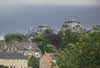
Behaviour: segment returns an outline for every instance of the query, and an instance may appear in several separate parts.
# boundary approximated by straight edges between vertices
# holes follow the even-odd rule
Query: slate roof
[[[31,50],[36,51],[40,51],[40,48],[34,43],[30,43],[18,42],[13,42],[14,45],[20,50]]]
[[[0,59],[27,59],[27,57],[22,54],[18,53],[6,53],[2,52],[4,53],[0,53]]]

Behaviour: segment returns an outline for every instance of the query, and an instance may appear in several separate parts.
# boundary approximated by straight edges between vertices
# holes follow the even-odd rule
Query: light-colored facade
[[[8,67],[9,68],[28,68],[28,65],[27,60],[15,59],[0,59],[0,65],[3,65]]]
[[[16,55],[12,53],[13,54],[9,53],[10,54],[6,53],[5,54],[3,53],[4,54],[0,53],[0,65],[3,65],[8,67],[9,68],[28,68],[28,62],[25,56],[21,54],[17,54],[16,52]],[[3,56],[3,57],[2,58],[2,56]],[[5,58],[5,56],[6,56],[6,57]]]
[[[73,32],[80,32],[83,28],[81,24],[79,24],[81,23],[75,20],[68,20],[70,21],[65,21],[62,29],[64,30],[62,31],[68,30],[68,29],[72,31]]]
[[[53,53],[44,53],[46,54],[42,56],[40,60],[40,66],[39,64],[40,68],[55,68],[52,63],[53,61],[55,64],[56,60],[55,57]]]
[[[38,26],[38,31],[37,29],[38,34],[39,34],[43,33],[46,29],[50,29],[50,27],[48,25],[44,24]]]
[[[1,46],[3,47],[0,47],[0,51],[2,52],[11,53],[20,53],[26,56],[34,56],[38,58],[42,57],[41,56],[41,51],[35,43],[30,43],[18,42],[14,42],[12,43],[6,44],[5,43],[6,47],[4,50],[4,45],[0,45]]]

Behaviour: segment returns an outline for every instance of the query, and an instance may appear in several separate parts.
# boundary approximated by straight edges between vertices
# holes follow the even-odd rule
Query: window
[[[28,53],[29,57],[30,56],[32,55],[30,50]]]
[[[35,52],[35,56],[39,56],[39,53],[37,52]]]

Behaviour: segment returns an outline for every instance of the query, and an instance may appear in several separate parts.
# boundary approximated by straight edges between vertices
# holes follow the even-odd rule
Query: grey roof
[[[34,43],[32,43],[32,49],[35,51],[41,51],[39,47]]]
[[[22,54],[18,53],[6,53],[2,52],[4,53],[0,53],[0,59],[27,59],[27,57]]]
[[[40,51],[40,48],[34,43],[30,43],[18,42],[13,42],[14,45],[20,50],[31,50],[36,51]],[[31,46],[31,48],[28,47]]]

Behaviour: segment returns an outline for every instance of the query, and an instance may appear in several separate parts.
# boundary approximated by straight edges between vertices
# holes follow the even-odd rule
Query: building
[[[70,21],[65,21],[62,29],[64,31],[69,29],[70,30],[73,32],[80,32],[83,28],[81,24],[79,24],[81,23],[75,20],[68,20]]]
[[[0,36],[0,40],[5,40],[4,36]]]
[[[1,44],[0,42],[0,52],[3,52],[6,48],[6,43],[2,42]]]
[[[55,66],[53,66],[52,62],[56,63],[54,62],[56,62],[56,58],[53,53],[45,53],[45,55],[43,55],[40,59],[40,68],[55,68]]]
[[[46,29],[50,29],[50,27],[48,25],[44,24],[38,26],[38,31],[37,29],[38,34],[39,34],[43,33]]]
[[[26,56],[34,56],[38,58],[41,57],[41,51],[39,47],[34,43],[30,43],[20,42],[14,42],[6,44],[5,48],[2,44],[2,47],[0,44],[1,48],[0,46],[1,52],[12,53],[20,53]]]
[[[27,59],[23,54],[17,53],[0,53],[0,65],[7,66],[9,68],[28,68],[28,64]]]
[[[35,27],[30,27],[30,30],[29,28],[27,36],[29,41],[32,42],[33,42],[34,39],[37,34],[34,28]]]

